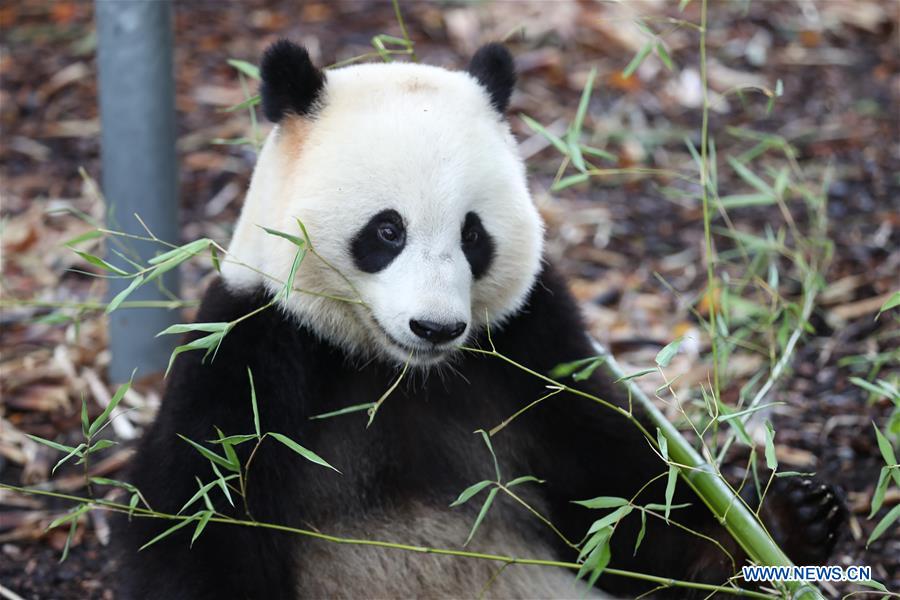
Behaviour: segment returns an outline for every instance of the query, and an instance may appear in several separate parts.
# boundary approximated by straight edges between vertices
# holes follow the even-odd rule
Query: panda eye
[[[384,269],[403,251],[406,241],[406,231],[402,217],[396,210],[386,209],[371,217],[365,225],[360,228],[350,242],[350,251],[357,268],[366,273],[376,273]]]
[[[486,274],[490,266],[496,250],[494,242],[491,235],[485,228],[478,214],[473,211],[466,214],[461,233],[461,243],[462,249],[470,266],[474,278],[478,279]]]
[[[403,234],[393,223],[383,223],[378,227],[377,232],[379,238],[386,243],[390,245],[398,245],[402,243]]]

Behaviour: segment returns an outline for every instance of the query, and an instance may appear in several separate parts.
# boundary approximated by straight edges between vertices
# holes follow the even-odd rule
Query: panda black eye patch
[[[391,209],[380,212],[373,216],[357,233],[351,241],[351,253],[356,267],[367,273],[376,273],[387,267],[402,251],[405,246],[406,238],[406,232],[402,218],[397,211]]]
[[[484,227],[480,218],[475,212],[468,212],[465,218],[461,234],[463,251],[469,264],[474,278],[478,279],[487,273],[493,259],[495,251],[495,244],[493,239]]]

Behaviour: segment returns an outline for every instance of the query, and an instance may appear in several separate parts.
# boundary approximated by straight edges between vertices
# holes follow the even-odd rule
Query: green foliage
[[[878,312],[876,318],[882,314],[882,313],[897,307],[900,306],[900,291],[896,291],[883,303]]]
[[[656,364],[661,368],[667,367],[678,351],[684,338],[678,337],[660,350],[655,359]]]

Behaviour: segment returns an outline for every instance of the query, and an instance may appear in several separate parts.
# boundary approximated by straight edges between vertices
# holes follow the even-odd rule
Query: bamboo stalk
[[[750,557],[760,565],[771,566],[789,566],[793,564],[771,537],[756,517],[721,477],[717,473],[715,468],[702,457],[636,384],[633,380],[626,379],[622,382],[653,424],[658,427],[668,442],[668,452],[673,462],[677,463],[681,477],[697,494]],[[825,600],[820,591],[812,583],[799,582],[784,582],[795,600]],[[596,353],[604,358],[601,368],[615,381],[627,376],[607,349],[595,342]]]

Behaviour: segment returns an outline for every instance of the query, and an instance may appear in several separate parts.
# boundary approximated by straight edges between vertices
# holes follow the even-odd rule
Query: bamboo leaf
[[[228,479],[239,475],[232,475],[225,477],[219,470],[215,462],[211,462],[210,464],[214,473],[217,477],[216,482],[219,486],[223,494],[231,506],[233,507],[234,503],[227,485]]]
[[[70,452],[67,454],[55,464],[51,471],[51,475],[54,474],[58,467],[65,463],[67,461],[73,456],[83,457],[83,451],[86,447],[86,444],[82,443],[77,446]]]
[[[568,142],[569,154],[572,164],[579,172],[586,173],[587,168],[579,145],[570,131],[567,135]]]
[[[227,441],[222,441],[225,437],[222,431],[218,427],[214,427],[219,437],[220,443],[226,458],[229,463],[236,465],[240,465],[240,462],[234,449],[232,444]]]
[[[674,69],[674,65],[670,55],[664,44],[659,40],[655,45],[656,52],[661,61],[665,65],[668,70],[673,71]]]
[[[744,165],[729,155],[727,159],[730,165],[743,180],[763,194],[767,194],[774,197],[775,193],[771,186],[760,178]]]
[[[136,492],[132,494],[129,503],[129,517],[131,517],[135,508],[136,508],[138,503],[140,499],[140,495]]]
[[[627,499],[619,497],[602,496],[593,499],[577,501],[573,501],[573,503],[592,509],[602,509],[619,507],[630,504]]]
[[[197,492],[178,510],[176,514],[179,515],[198,500],[202,497],[207,496],[209,490],[219,483],[215,480],[206,484],[200,484]],[[232,475],[229,477],[237,477],[237,475]]]
[[[203,323],[181,324],[175,324],[156,334],[156,337],[173,334],[181,334],[194,331],[215,333],[216,332],[224,332],[230,327],[230,322],[205,322]]]
[[[659,450],[665,461],[668,463],[669,459],[668,450],[668,441],[662,432],[660,428],[657,427],[657,442]]]
[[[590,175],[587,173],[580,173],[578,174],[572,175],[562,178],[551,186],[551,191],[556,192],[578,184],[586,182],[590,179]]]
[[[83,242],[99,238],[103,236],[102,232],[96,229],[94,229],[82,234],[76,236],[62,243],[61,245],[70,247]]]
[[[248,365],[247,370],[251,393],[251,405],[253,417],[255,432],[257,439],[261,438],[260,422],[258,409],[257,398],[253,376],[250,368]]]
[[[881,591],[886,592],[890,591],[881,583],[877,581],[873,580],[868,580],[866,581],[858,581],[854,583],[863,586],[872,588]],[[880,600],[885,600],[890,596],[883,596]]]
[[[878,397],[890,397],[894,395],[894,390],[874,384],[858,377],[851,377],[850,379],[851,383],[868,391]],[[882,383],[880,379],[878,383]]]
[[[199,512],[188,518],[184,519],[155,537],[138,549],[141,551],[167,537],[176,531],[184,527],[195,520],[200,517],[201,513]]]
[[[630,505],[626,505],[620,507],[594,522],[589,529],[587,533],[591,534],[607,527],[610,527],[632,512],[634,507]]]
[[[773,471],[777,470],[778,463],[775,451],[774,440],[775,432],[770,420],[765,420],[765,457],[767,468]]]
[[[144,275],[137,275],[126,288],[118,293],[108,304],[105,310],[107,315],[117,309],[125,299],[143,283],[144,279]]]
[[[595,356],[590,357],[556,365],[549,373],[549,376],[554,379],[559,379],[571,375],[578,370],[601,357]]]
[[[64,546],[61,557],[59,562],[61,563],[67,559],[71,543],[77,530],[77,524],[78,522],[77,519],[72,520],[70,527]]]
[[[213,510],[208,510],[203,512],[192,536],[190,543],[191,548],[193,544],[200,535],[206,526],[213,514]]]
[[[784,471],[773,474],[778,478],[789,477],[815,477],[817,473],[813,472]]]
[[[580,562],[586,556],[590,555],[592,551],[610,535],[611,529],[607,528],[606,530],[596,532],[590,535],[588,539],[583,546],[576,560]]]
[[[87,402],[85,398],[82,396],[81,416],[82,432],[85,437],[87,437],[90,423],[89,419]]]
[[[882,506],[889,482],[891,481],[890,473],[891,469],[888,465],[881,468],[877,484],[873,493],[871,504],[871,510],[868,519],[872,519]]]
[[[673,498],[677,480],[678,470],[674,465],[670,465],[668,473],[667,483],[665,491],[665,508],[664,517],[668,524],[669,516],[672,506],[672,500]]]
[[[216,272],[221,274],[221,266],[219,258],[218,252],[215,246],[211,246],[210,249],[211,260],[214,268]]]
[[[261,104],[261,96],[258,94],[249,97],[237,104],[222,109],[218,112],[227,113],[235,112],[244,109],[248,109]]]
[[[109,486],[118,487],[126,490],[131,492],[135,492],[138,490],[134,485],[127,482],[100,477],[90,477],[91,482],[100,485],[105,485]]]
[[[225,458],[213,452],[207,448],[199,444],[180,434],[176,434],[180,438],[192,446],[203,456],[212,462],[229,470],[235,472],[239,472],[239,465],[231,463]]]
[[[271,235],[279,237],[287,240],[294,244],[299,248],[304,248],[306,244],[305,240],[295,235],[289,234],[288,233],[262,226],[258,226],[262,229],[267,233]]]
[[[896,521],[900,518],[900,503],[899,505],[894,506],[876,526],[873,530],[868,539],[866,545],[867,547],[878,538]]]
[[[622,77],[627,79],[633,74],[653,49],[653,41],[648,41],[638,52],[629,63],[622,72]]]
[[[644,506],[644,508],[649,511],[657,511],[666,509],[666,504],[653,503],[649,503]],[[673,510],[684,508],[691,506],[691,503],[682,503],[680,504],[671,505],[669,508]]]
[[[241,73],[255,80],[260,80],[260,72],[257,66],[245,61],[236,59],[228,59],[227,63]]]
[[[460,493],[460,494],[454,502],[449,505],[451,507],[462,505],[485,488],[493,483],[491,480],[484,480],[470,486]]]
[[[292,265],[287,278],[286,278],[283,290],[284,300],[288,299],[292,290],[296,276],[297,270],[307,254],[307,248],[303,247],[304,248],[299,248],[295,255]]]
[[[593,588],[597,580],[609,563],[611,558],[611,553],[609,541],[611,536],[611,531],[610,536],[601,544],[595,552],[596,557],[593,561],[591,568],[591,575],[587,582],[588,588]]]
[[[375,35],[373,39],[377,39],[386,44],[390,44],[397,45],[407,48],[411,46],[410,42],[403,38],[398,37],[384,34]]]
[[[592,549],[587,559],[577,573],[576,580],[580,579],[589,572],[592,573],[587,582],[588,587],[592,587],[603,570],[608,565],[610,558],[610,554],[609,541],[612,534],[612,528],[607,528],[595,534],[595,538],[590,541],[592,545]]]
[[[578,141],[581,135],[596,75],[596,66],[590,72],[584,86],[574,120],[568,130],[568,146],[573,165],[580,171],[584,172],[586,168]]]
[[[464,546],[468,545],[486,515],[496,496],[499,488],[494,487],[489,493],[476,519],[465,543]]]
[[[47,526],[46,531],[48,531],[73,520],[77,520],[82,515],[91,510],[90,504],[82,503],[65,514],[55,519]]]
[[[650,373],[653,373],[657,370],[653,369],[644,369],[637,372],[631,374],[625,375],[614,381],[614,383],[618,383],[627,381],[641,377],[646,375]]]
[[[633,554],[635,556],[644,538],[646,531],[646,513],[643,511],[640,512],[641,520],[641,526],[636,538]]]
[[[895,308],[900,305],[900,290],[892,294],[883,304],[880,308],[876,317],[877,318],[882,313],[888,310]]]
[[[776,204],[777,200],[775,195],[764,193],[751,193],[749,194],[736,194],[723,196],[719,198],[719,203],[723,208],[728,209],[756,206],[766,206]]]
[[[118,405],[130,387],[136,370],[132,372],[128,382],[119,386],[108,404],[100,415],[91,424],[88,431],[89,436],[93,436],[106,422],[112,412]]]
[[[172,351],[165,375],[167,376],[173,365],[175,360],[181,353],[194,350],[207,349],[207,355],[216,348],[222,341],[227,330],[219,332],[215,332],[186,344],[178,346]]]
[[[744,410],[731,412],[718,416],[716,421],[723,422],[728,422],[765,409],[774,406],[784,404],[784,402],[773,402],[762,404]]]
[[[112,440],[105,439],[101,439],[96,442],[85,450],[84,454],[89,455],[93,453],[119,444]]]
[[[572,379],[575,381],[583,381],[589,379],[593,372],[606,361],[606,356],[598,357],[592,360],[592,362],[582,369],[572,375]]]
[[[667,367],[678,351],[683,340],[683,336],[677,338],[668,344],[659,351],[655,359],[656,364],[660,367],[663,368]]]
[[[312,462],[331,469],[339,473],[341,472],[319,456],[318,455],[302,446],[283,434],[273,432],[269,432],[268,434],[301,456]]]
[[[501,475],[498,461],[490,440],[490,438],[486,431],[482,430],[477,430],[476,433],[480,433],[484,442],[488,449],[492,457],[496,475],[497,479],[495,479],[499,482],[501,478]]]
[[[109,263],[101,258],[89,253],[73,249],[73,252],[89,263],[102,269],[108,271],[124,276],[128,276],[129,273]]]
[[[580,147],[583,154],[597,157],[614,163],[618,162],[618,157],[610,152],[601,149],[586,145],[581,145]]]
[[[28,438],[38,443],[45,445],[54,449],[58,451],[67,453],[75,451],[76,447],[69,446],[48,440],[29,434],[25,434]],[[80,444],[81,447],[85,444]]]
[[[365,411],[374,407],[376,403],[372,402],[349,406],[338,410],[337,410],[308,417],[312,420],[324,419],[351,413]]]
[[[875,430],[878,446],[886,465],[891,466],[898,464],[894,451],[890,442],[880,431],[873,422],[873,427]],[[892,476],[896,484],[900,487],[900,469],[896,468],[891,469]]]
[[[524,483],[529,482],[533,482],[541,484],[545,482],[545,480],[539,479],[533,476],[522,476],[517,478],[516,478],[506,484],[507,489],[508,488]]]
[[[524,114],[520,114],[520,118],[524,121],[527,126],[537,133],[541,135],[551,143],[562,155],[567,156],[569,155],[569,149],[567,144],[559,137],[552,133],[535,120]]]
[[[177,259],[181,262],[204,250],[212,244],[212,240],[208,238],[201,238],[158,255],[148,260],[148,264],[153,265],[159,265],[173,259]]]
[[[226,436],[211,440],[207,440],[208,443],[217,444],[227,444],[233,446],[239,445],[248,441],[258,439],[255,434],[235,434],[237,435]]]

